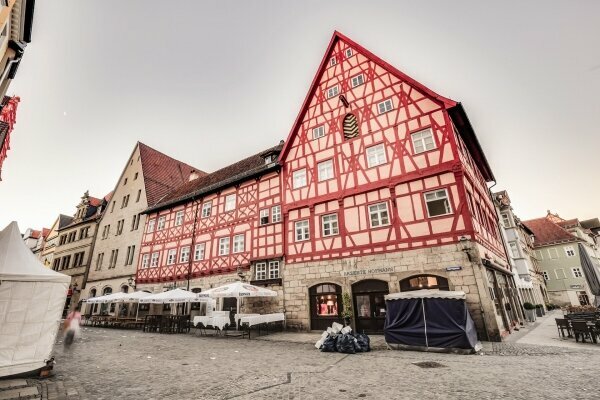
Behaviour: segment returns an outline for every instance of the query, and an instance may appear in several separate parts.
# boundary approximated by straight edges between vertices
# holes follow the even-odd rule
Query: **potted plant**
[[[528,322],[535,322],[536,318],[536,310],[535,312],[536,307],[532,303],[526,302],[522,305],[525,310],[525,314]]]
[[[349,293],[345,291],[342,295],[342,303],[343,307],[341,316],[343,317],[344,325],[349,327],[351,323],[351,319],[353,315],[352,306],[352,301]]]

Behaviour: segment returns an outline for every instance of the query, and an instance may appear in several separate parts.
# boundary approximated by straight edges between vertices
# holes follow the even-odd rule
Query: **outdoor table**
[[[254,316],[258,316],[261,314],[245,314],[239,313],[241,314],[235,314],[234,316],[234,320],[236,324],[236,326],[240,326],[240,322],[241,318],[246,317]]]
[[[275,322],[285,322],[285,317],[284,313],[272,313],[274,314],[255,315],[242,317],[240,320],[241,325],[247,328],[249,340],[250,338],[250,328],[257,325],[259,334],[260,336],[260,329],[261,325],[265,325],[268,335],[268,324]]]
[[[225,328],[225,326],[231,323],[229,315],[229,312],[226,312],[227,315],[221,314],[216,314],[212,316],[195,316],[193,320],[194,327],[201,322],[204,327],[211,326],[221,331]]]

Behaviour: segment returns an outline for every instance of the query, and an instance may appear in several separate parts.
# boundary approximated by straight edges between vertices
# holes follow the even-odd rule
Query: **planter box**
[[[535,322],[536,320],[536,311],[534,310],[525,310],[525,315],[528,322]]]

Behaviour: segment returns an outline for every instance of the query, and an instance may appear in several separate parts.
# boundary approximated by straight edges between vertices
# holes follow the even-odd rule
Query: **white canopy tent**
[[[45,360],[50,359],[53,346],[58,330],[71,277],[44,267],[23,242],[17,223],[13,222],[0,232],[0,377],[34,371],[46,365]]]
[[[269,289],[238,281],[237,281],[219,287],[210,289],[204,292],[198,293],[199,298],[200,297],[220,298],[235,297],[237,302],[237,313],[240,314],[240,299],[247,297],[274,297],[279,296],[277,292]]]
[[[101,296],[95,297],[85,300],[86,303],[91,304],[101,304],[114,303],[118,302],[129,294],[122,292],[115,292],[117,293],[113,293]]]
[[[153,303],[157,304],[172,303],[187,303],[197,301],[203,301],[198,298],[197,294],[195,293],[178,288],[175,289],[171,290],[154,294],[144,297],[139,300],[140,303]]]

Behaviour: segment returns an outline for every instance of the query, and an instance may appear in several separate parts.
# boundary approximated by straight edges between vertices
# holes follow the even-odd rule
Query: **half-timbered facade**
[[[159,204],[147,210],[146,224],[142,239],[136,279],[138,287],[159,291],[173,282],[197,291],[204,290],[234,280],[243,275],[257,284],[272,285],[274,289],[281,288],[280,271],[282,267],[284,250],[278,156],[281,145],[274,147],[203,177],[199,177],[185,184],[161,200]],[[227,309],[236,305],[225,300],[220,306]]]
[[[314,329],[321,329],[338,319],[342,307],[339,294],[346,290],[353,294],[356,329],[382,331],[385,312],[383,297],[386,293],[425,287],[464,290],[481,333],[497,338],[517,320],[506,310],[519,307],[512,293],[512,282],[498,228],[497,219],[486,183],[495,180],[461,104],[441,96],[407,76],[343,35],[335,33],[281,154],[286,253],[285,288],[287,301],[298,305],[290,308],[289,319]],[[482,309],[489,320],[483,324]],[[488,268],[478,268],[483,262]]]

